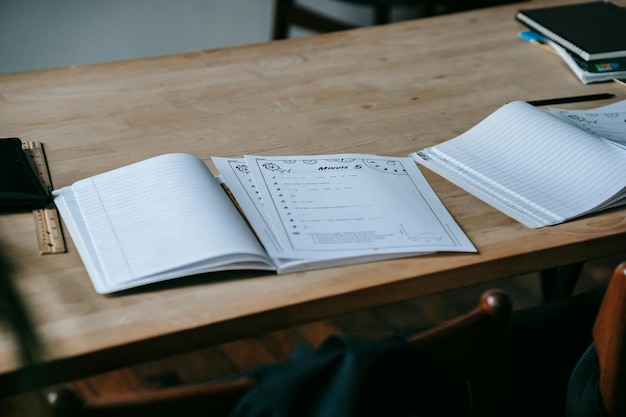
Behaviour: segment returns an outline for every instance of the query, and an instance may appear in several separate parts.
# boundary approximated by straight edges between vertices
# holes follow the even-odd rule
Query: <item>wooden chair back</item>
[[[297,0],[276,0],[275,5],[273,29],[273,39],[275,40],[288,38],[290,28],[295,26],[321,33],[346,30],[356,28],[356,26],[352,24],[321,13],[302,4],[299,4]],[[385,1],[377,0],[350,0],[345,3],[355,3],[364,6],[368,6],[372,8],[374,18],[372,23],[376,25],[390,23],[392,10],[393,6],[412,6],[416,8],[416,17],[423,15],[421,9],[426,3],[424,0],[389,0]]]
[[[507,294],[496,289],[483,294],[477,307],[470,312],[434,328],[411,337],[409,341],[431,348],[453,369],[457,377],[464,378],[469,389],[473,416],[493,416],[499,405],[500,392],[499,373],[504,367],[506,341],[511,310],[511,303]],[[103,397],[80,398],[74,390],[62,387],[51,392],[47,398],[54,417],[135,417],[161,415],[174,415],[178,417],[216,416],[227,416],[241,397],[255,384],[251,378],[240,378],[222,382],[191,386],[177,387]]]
[[[371,8],[373,16],[371,24],[379,25],[393,22],[392,15],[393,9],[401,7],[414,9],[413,14],[415,18],[425,17],[492,6],[529,0],[343,0],[344,3],[354,4]],[[358,27],[350,23],[322,13],[303,4],[299,4],[297,0],[275,0],[273,28],[273,40],[285,39],[289,37],[289,31],[291,27],[298,27],[321,33],[353,29]]]
[[[272,36],[274,40],[285,39],[289,37],[289,31],[291,27],[295,26],[322,33],[345,30],[355,28],[355,26],[321,14],[306,7],[299,5],[296,0],[276,0],[274,11],[273,34]]]
[[[619,417],[626,416],[626,262],[623,262],[615,269],[605,294],[593,328],[593,338],[600,368],[599,390],[606,413],[611,417]]]
[[[165,415],[180,417],[191,417],[208,416],[215,417],[228,416],[238,401],[255,382],[248,378],[239,378],[228,381],[203,385],[184,386],[125,393],[102,397],[80,397],[75,391],[68,387],[60,387],[50,392],[47,397],[50,408],[50,417],[151,417]]]
[[[512,305],[508,294],[500,290],[491,290],[483,293],[476,308],[467,313],[428,331],[417,334],[411,338],[412,342],[431,347],[450,368],[455,371],[456,376],[466,380],[470,396],[471,416],[491,416],[499,414],[502,391],[502,382],[505,365]]]

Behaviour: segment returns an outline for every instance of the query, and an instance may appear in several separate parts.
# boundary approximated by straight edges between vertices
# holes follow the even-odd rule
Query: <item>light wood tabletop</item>
[[[168,152],[194,153],[210,165],[210,156],[360,153],[402,156],[458,135],[510,100],[531,100],[609,92],[617,96],[612,100],[559,106],[565,108],[590,108],[626,99],[626,87],[613,83],[582,85],[559,59],[520,40],[516,34],[525,28],[514,19],[516,9],[564,1],[536,1],[457,14],[284,41],[129,61],[0,75],[0,136],[43,142],[56,189],[88,176]],[[45,348],[45,362],[33,370],[37,385],[46,385],[221,342],[401,300],[624,252],[626,245],[626,209],[620,208],[539,230],[527,228],[429,171],[422,171],[440,198],[478,249],[478,254],[439,254],[283,275],[255,272],[216,273],[182,279],[113,296],[96,294],[71,239],[66,233],[67,253],[41,256],[38,252],[33,218],[30,213],[0,215],[0,246],[13,263],[15,281],[32,316]],[[10,392],[24,373],[17,360],[13,340],[4,328],[0,337],[0,391]],[[624,175],[624,167],[615,167],[617,175]]]

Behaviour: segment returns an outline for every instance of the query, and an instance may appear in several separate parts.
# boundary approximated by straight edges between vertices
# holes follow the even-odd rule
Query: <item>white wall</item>
[[[0,73],[92,63],[207,49],[268,41],[271,36],[274,0],[0,0]],[[301,0],[301,3],[356,24],[368,24],[372,18],[369,9],[332,0]],[[294,31],[294,36],[307,35],[305,31]]]

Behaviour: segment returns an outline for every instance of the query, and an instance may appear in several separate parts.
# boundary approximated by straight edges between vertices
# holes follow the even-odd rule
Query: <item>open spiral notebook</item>
[[[626,101],[586,111],[573,111],[558,109],[543,110],[521,101],[514,101],[503,106],[472,128],[459,136],[411,155],[416,162],[434,171],[479,198],[529,227],[536,228],[556,224],[591,213],[626,203]]]

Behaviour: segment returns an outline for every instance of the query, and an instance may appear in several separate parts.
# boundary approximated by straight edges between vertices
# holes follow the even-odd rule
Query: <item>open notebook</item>
[[[272,270],[281,273],[423,254],[442,251],[475,252],[475,248],[446,210],[411,159],[368,155],[280,156],[274,157],[214,158],[222,178],[216,178],[201,159],[188,154],[166,154],[84,179],[54,192],[55,201],[97,292],[108,293],[163,280],[207,272],[234,269]]]
[[[583,215],[626,203],[626,101],[587,111],[570,111],[558,109],[542,110],[519,100],[503,106],[470,130],[455,138],[412,154],[413,159],[524,224],[534,228],[557,224]]]

